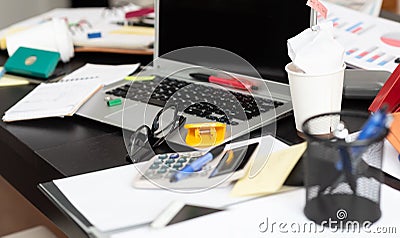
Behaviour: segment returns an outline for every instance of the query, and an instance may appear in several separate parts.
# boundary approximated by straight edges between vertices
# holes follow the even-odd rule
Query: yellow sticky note
[[[154,35],[155,33],[155,32],[154,28],[149,27],[133,26],[124,26],[120,28],[112,31],[109,33],[114,34],[125,34],[142,35]]]
[[[284,183],[287,178],[294,167],[305,151],[307,146],[306,142],[289,147],[289,148],[275,152],[270,155],[266,164],[265,165],[256,176],[252,177],[249,176],[249,170],[244,177],[237,181],[233,188],[231,192],[231,196],[255,196],[264,195],[268,194],[275,193],[281,190]]]
[[[29,81],[27,80],[23,77],[16,76],[12,75],[4,74],[3,77],[0,78],[0,87],[11,86],[24,85],[29,84]],[[1,71],[3,67],[0,67],[0,71]]]

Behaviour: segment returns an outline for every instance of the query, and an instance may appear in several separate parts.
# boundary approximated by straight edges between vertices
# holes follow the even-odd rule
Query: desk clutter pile
[[[78,217],[63,202],[69,204],[91,224],[83,228],[94,235],[118,238],[137,236],[155,237],[176,232],[191,231],[207,225],[213,227],[202,232],[214,235],[214,228],[233,236],[258,235],[269,232],[269,215],[276,222],[299,224],[313,221],[321,235],[333,235],[335,231],[324,229],[324,222],[331,218],[338,222],[369,222],[369,230],[384,226],[396,227],[392,219],[397,215],[392,207],[400,197],[399,192],[383,184],[381,197],[382,170],[396,179],[400,179],[400,128],[400,118],[397,93],[400,65],[395,70],[370,108],[371,114],[362,128],[351,133],[340,123],[333,128],[332,121],[338,121],[329,117],[328,132],[315,135],[310,131],[303,131],[308,141],[290,146],[270,135],[238,142],[224,141],[227,126],[236,126],[239,120],[246,121],[282,106],[283,102],[261,98],[248,94],[251,88],[244,85],[238,90],[221,90],[199,84],[172,78],[163,79],[155,74],[142,76],[134,74],[139,68],[140,64],[120,65],[104,65],[88,64],[69,74],[53,81],[49,78],[54,72],[56,64],[39,73],[28,66],[44,59],[40,56],[33,58],[27,54],[33,50],[41,54],[49,53],[44,49],[35,49],[27,47],[15,47],[15,52],[3,69],[3,73],[11,73],[38,77],[45,80],[6,112],[2,119],[8,123],[24,120],[71,116],[84,104],[100,90],[105,90],[104,106],[111,110],[121,110],[128,99],[164,108],[156,114],[152,124],[139,127],[129,138],[127,158],[136,163],[52,181],[66,201],[57,200],[49,190],[41,188],[79,224],[83,226]],[[76,20],[70,27],[73,35],[71,44],[78,46],[122,47],[128,49],[145,49],[152,42],[153,36],[146,20],[151,21],[151,9],[143,9],[130,15],[146,13],[147,17],[131,24],[145,24],[134,28],[128,24],[116,29],[121,23],[116,21],[106,25],[89,21]],[[161,212],[176,201],[203,209],[213,209],[221,211],[156,230],[154,224]],[[186,144],[196,148],[191,151],[155,154],[143,163],[139,151],[147,145],[158,146],[165,142],[165,132],[172,133],[183,125],[187,132]],[[293,169],[302,163],[306,163],[304,173],[306,188],[284,185],[291,173],[304,172]],[[81,10],[58,9],[34,19],[66,15],[82,15]],[[73,55],[72,51],[58,48],[50,58],[67,62]],[[358,209],[354,202],[362,199],[374,200],[375,210]],[[187,123],[183,114],[213,121],[212,123]],[[113,41],[119,38],[118,34],[129,34],[135,30],[135,41]],[[309,213],[303,214],[304,204],[322,197]],[[103,19],[105,12],[93,8],[90,16]],[[18,76],[10,74],[4,84],[17,84]],[[393,70],[393,64],[387,63],[372,67]],[[376,189],[371,192],[362,185],[366,183],[374,184]],[[345,197],[346,203],[337,203],[336,196]],[[345,55],[349,63],[354,61],[350,52]],[[296,126],[299,132],[309,120]],[[172,111],[171,117],[164,118],[168,108]],[[374,220],[364,220],[374,211]],[[326,215],[328,207],[334,209],[333,214]],[[208,99],[203,102],[196,102],[196,97]],[[235,108],[229,97],[239,102]],[[372,169],[375,176],[364,175]],[[103,28],[102,32],[93,31],[96,27]],[[344,70],[341,58],[338,65]],[[122,79],[127,84],[119,86]],[[214,105],[224,105],[223,110]],[[367,67],[365,61],[358,64]],[[370,163],[370,157],[378,158]],[[359,145],[367,140],[368,145]],[[166,102],[174,103],[170,108]],[[340,210],[337,205],[344,205]],[[312,167],[313,163],[321,165]],[[27,80],[18,83],[26,84]],[[329,182],[323,185],[326,178]]]

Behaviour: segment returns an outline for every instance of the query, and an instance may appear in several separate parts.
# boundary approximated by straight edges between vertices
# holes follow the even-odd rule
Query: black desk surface
[[[14,187],[72,237],[79,237],[84,236],[83,232],[63,214],[38,190],[36,185],[56,179],[123,165],[127,164],[124,157],[126,152],[122,137],[121,129],[76,116],[71,117],[42,119],[28,121],[8,123],[0,122],[0,174],[10,182]],[[142,56],[123,55],[83,53],[75,56],[71,63],[63,66],[64,70],[71,71],[87,62],[94,63],[121,64],[142,62],[146,63],[149,59]],[[0,115],[35,87],[34,84],[25,86],[0,87]],[[289,143],[297,143],[303,140],[296,135],[293,115],[279,121],[277,125],[277,137]],[[342,108],[347,109],[366,111],[371,101],[367,100],[344,100]],[[0,63],[5,61],[6,57],[5,52],[0,53]]]

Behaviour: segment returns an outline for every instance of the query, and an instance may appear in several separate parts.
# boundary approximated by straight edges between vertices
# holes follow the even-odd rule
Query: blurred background
[[[67,7],[95,7],[114,6],[118,6],[129,3],[133,3],[142,6],[146,6],[153,5],[154,0],[87,0],[11,0],[13,1],[5,0],[0,0],[0,29],[4,28],[14,23],[48,11],[54,8]]]

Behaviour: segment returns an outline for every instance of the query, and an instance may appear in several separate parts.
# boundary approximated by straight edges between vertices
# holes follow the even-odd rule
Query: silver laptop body
[[[144,124],[151,125],[155,116],[163,107],[129,99],[124,99],[122,105],[109,107],[106,102],[106,98],[111,96],[107,92],[122,86],[131,84],[128,81],[122,80],[118,82],[108,86],[94,95],[91,99],[82,106],[77,113],[78,115],[128,130],[134,131],[140,126]],[[285,84],[244,75],[231,73],[227,72],[228,74],[251,82],[251,84],[257,86],[258,90],[252,91],[253,97],[268,100],[273,100],[279,102],[279,105],[272,110],[264,111],[249,120],[234,119],[236,125],[228,124],[225,137],[227,139],[231,139],[247,133],[253,130],[276,121],[276,119],[284,116],[290,113],[292,109],[289,86]],[[199,82],[192,79],[189,75],[190,72],[212,74],[220,72],[215,72],[211,69],[202,67],[165,58],[158,58],[159,47],[159,41],[158,32],[156,32],[155,47],[155,60],[152,66],[146,67],[144,71],[140,72],[140,76],[147,75],[156,75],[162,78],[169,77],[191,83],[192,86],[196,85],[200,85],[221,90],[221,86],[206,82]],[[178,131],[169,136],[166,140],[180,144],[185,144],[187,130],[181,127]],[[200,117],[192,114],[184,113],[183,115],[187,118],[186,123],[196,123],[215,122],[215,120],[210,120],[205,117]],[[243,94],[249,94],[240,90],[224,87],[223,90]],[[160,14],[159,1],[156,1],[156,14]],[[272,123],[270,131],[271,135],[275,132],[275,128]],[[157,17],[155,29],[159,30],[159,23]]]

